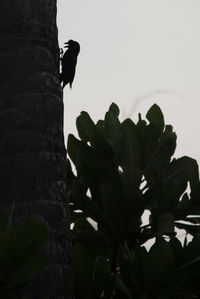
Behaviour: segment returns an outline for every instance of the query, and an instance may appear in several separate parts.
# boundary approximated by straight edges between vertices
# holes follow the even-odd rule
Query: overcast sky
[[[64,42],[73,39],[79,41],[81,45],[81,50],[78,60],[77,71],[72,90],[66,87],[64,91],[65,113],[65,134],[75,133],[75,120],[82,110],[88,111],[95,121],[103,117],[112,101],[119,105],[122,118],[132,116],[135,120],[139,111],[144,115],[154,102],[159,104],[165,116],[166,122],[172,124],[178,136],[177,156],[184,155],[189,155],[200,161],[200,122],[199,118],[200,102],[200,0],[194,0],[92,0],[76,1],[58,0],[58,24],[60,48]]]
[[[71,38],[81,43],[81,50],[78,60],[77,71],[72,90],[66,87],[64,91],[65,117],[65,137],[70,133],[76,134],[75,119],[83,109],[89,113],[95,121],[102,118],[112,102],[117,103],[121,111],[121,118],[130,117],[137,120],[138,111],[144,116],[153,103],[157,103],[161,108],[164,114],[166,123],[172,124],[178,136],[178,142],[176,156],[188,155],[198,160],[200,165],[200,27],[200,0],[94,0],[74,1],[58,0],[58,23],[60,47]],[[182,233],[178,232],[180,238]]]

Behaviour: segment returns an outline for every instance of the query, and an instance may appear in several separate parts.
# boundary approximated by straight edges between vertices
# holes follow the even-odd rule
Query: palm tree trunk
[[[63,134],[63,111],[62,90],[60,86],[58,73],[59,65],[59,51],[57,39],[56,14],[56,0],[1,0],[0,5],[0,206],[1,212],[15,200],[16,207],[14,220],[16,225],[23,222],[26,218],[31,216],[41,219],[47,223],[51,232],[51,238],[43,252],[51,261],[51,265],[43,271],[39,277],[29,288],[34,298],[68,299],[72,297],[72,281],[70,257],[69,218],[65,179],[66,153]]]

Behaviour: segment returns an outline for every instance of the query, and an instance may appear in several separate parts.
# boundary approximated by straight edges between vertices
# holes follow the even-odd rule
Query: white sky
[[[166,122],[173,125],[178,137],[177,155],[188,155],[200,161],[200,123],[199,119],[200,95],[200,0],[92,0],[76,1],[58,0],[58,23],[60,47],[71,38],[80,42],[81,46],[81,52],[78,59],[77,71],[71,92],[67,86],[64,91],[65,113],[65,134],[76,132],[75,125],[76,118],[82,110],[88,111],[95,121],[103,117],[109,106],[113,101],[119,105],[122,118],[132,115],[135,120],[138,112],[142,112],[143,116],[153,103],[159,104],[165,116]]]
[[[58,0],[58,26],[60,47],[71,38],[81,43],[81,51],[78,59],[77,70],[72,90],[67,86],[64,91],[65,115],[65,137],[70,133],[76,134],[75,121],[82,110],[87,111],[95,121],[103,117],[111,103],[115,102],[120,108],[122,118],[132,116],[135,120],[139,111],[144,116],[153,103],[157,103],[161,108],[164,114],[166,123],[172,124],[178,136],[178,143],[176,156],[188,155],[200,161],[200,121],[199,117],[200,103],[200,0],[80,0]]]

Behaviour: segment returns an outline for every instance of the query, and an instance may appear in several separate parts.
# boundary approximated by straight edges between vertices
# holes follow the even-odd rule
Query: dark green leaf
[[[184,262],[184,251],[180,241],[175,237],[173,235],[170,239],[169,244],[171,247],[174,253],[175,257],[175,263],[177,267],[183,264]]]
[[[91,293],[92,289],[93,273],[93,269],[92,262],[85,249],[78,241],[73,247],[72,250],[73,265],[75,273],[75,297],[79,299],[88,299]]]
[[[121,154],[121,166],[123,171],[122,175],[124,182],[124,187],[127,198],[133,198],[134,195],[137,191],[140,185],[142,176],[142,170],[141,151],[140,144],[137,138],[137,129],[134,123],[129,119],[128,119],[123,122],[121,126],[122,130],[122,142],[123,150]]]
[[[95,259],[95,264],[94,268],[95,274],[94,278],[96,282],[104,280],[106,277],[110,272],[110,265],[108,259],[104,256],[97,256],[96,261]]]
[[[110,265],[108,259],[104,256],[97,256],[95,261],[94,268],[94,274],[93,293],[93,298],[100,298],[104,291],[106,282],[109,276],[110,272]]]
[[[36,256],[30,256],[25,258],[21,260],[20,259],[20,263],[16,263],[12,265],[12,269],[10,269],[10,271],[6,273],[7,279],[7,284],[14,287],[20,286],[24,286],[29,283],[32,279],[36,277],[39,271],[49,264],[48,260],[42,257]]]
[[[116,202],[115,202],[114,198],[110,196],[110,187],[109,182],[105,182],[102,186],[102,199],[103,209],[104,221],[109,230],[109,231],[113,237],[117,239],[121,236],[123,229],[123,224],[120,209]]]
[[[183,223],[175,222],[175,226],[180,229],[183,229],[187,231],[187,233],[192,234],[190,235],[195,235],[196,233],[200,233],[200,225],[192,225]]]
[[[16,256],[17,247],[16,238],[16,234],[13,228],[11,227],[8,231],[7,229],[4,231],[0,231],[0,267],[3,272],[4,272],[7,267],[11,264],[13,260]]]
[[[187,216],[186,221],[196,224],[200,224],[200,217],[188,217]]]
[[[106,113],[105,118],[105,133],[110,144],[113,150],[113,154],[115,163],[118,162],[120,156],[121,146],[121,130],[120,123],[118,119],[119,111],[118,107],[114,104],[113,103],[110,107],[109,111]]]
[[[82,111],[80,116],[77,118],[76,123],[79,135],[82,141],[86,142],[90,141],[92,145],[93,144],[95,143],[95,125],[94,123],[87,112],[83,111]]]
[[[156,232],[157,236],[162,236],[164,234],[173,234],[174,232],[174,218],[173,214],[167,213],[160,215],[158,219],[157,231]]]
[[[97,256],[101,255],[105,255],[107,251],[108,247],[107,239],[105,234],[99,231],[91,230],[89,231],[82,232],[78,234],[77,235],[77,239],[84,247],[87,251],[87,254],[92,258],[90,259],[95,260]]]
[[[160,135],[163,131],[164,127],[164,118],[161,110],[158,105],[154,104],[149,110],[146,115],[146,118],[149,120],[150,124],[156,125],[154,126],[158,128]]]
[[[104,293],[102,298],[105,299],[109,299],[113,298],[113,297],[116,292],[115,293],[116,287],[116,275],[115,273],[111,273],[108,277],[105,283],[104,289]]]
[[[151,295],[156,297],[156,295],[161,287],[169,280],[170,280],[174,270],[174,254],[168,242],[167,242],[163,239],[158,239],[154,245],[151,248],[148,255],[148,283],[147,281],[149,293],[151,294]]]
[[[117,293],[120,293],[118,294],[117,295],[117,299],[124,298],[128,299],[132,299],[131,292],[124,283],[120,274],[118,272],[116,275],[116,287]]]

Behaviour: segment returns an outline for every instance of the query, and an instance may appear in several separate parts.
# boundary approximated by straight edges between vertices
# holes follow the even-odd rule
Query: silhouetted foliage
[[[200,216],[192,217],[194,215],[200,215],[200,187],[198,166],[195,160],[189,157],[173,158],[176,145],[176,135],[171,125],[165,125],[163,115],[157,104],[151,107],[146,116],[147,120],[143,120],[140,114],[137,124],[130,119],[119,122],[119,109],[116,104],[112,104],[104,119],[94,123],[88,114],[84,111],[77,119],[77,127],[80,139],[69,134],[68,141],[68,155],[67,168],[68,192],[72,216],[73,256],[75,275],[75,291],[76,299],[94,299],[101,298],[106,299],[131,298],[151,299],[160,298],[200,298],[200,288],[198,282],[200,278]],[[176,236],[175,227],[183,229],[194,237],[189,244],[186,237],[183,246]],[[150,212],[148,225],[143,225],[141,218],[146,209]],[[145,249],[144,242],[155,237],[154,243],[149,251]],[[72,171],[70,159],[75,166],[75,171]],[[91,219],[97,224],[97,230],[91,223]]]
[[[46,258],[35,255],[45,244],[49,239],[49,232],[45,224],[39,220],[29,219],[17,229],[15,230],[12,224],[12,220],[14,209],[14,204],[11,209],[0,219],[0,298],[5,299],[14,299],[19,298],[18,295],[37,275],[39,271],[49,264]],[[22,298],[24,299],[33,298],[27,294]]]

